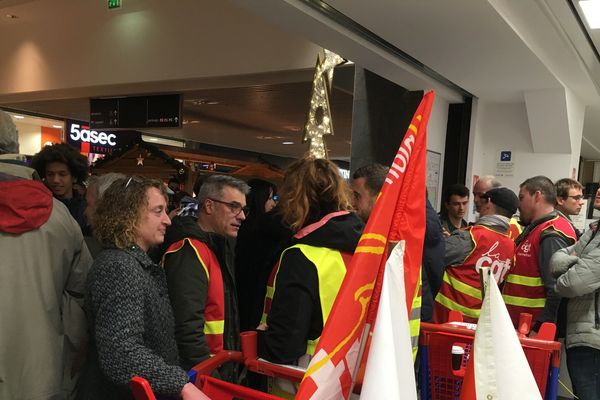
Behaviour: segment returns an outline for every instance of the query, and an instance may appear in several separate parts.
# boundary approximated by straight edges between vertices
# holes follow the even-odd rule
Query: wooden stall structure
[[[180,182],[184,182],[187,178],[189,170],[182,162],[177,160],[161,150],[158,146],[145,142],[140,138],[133,141],[123,148],[110,154],[94,163],[91,167],[92,174],[99,175],[110,172],[119,172],[129,176],[133,175],[162,180],[166,182],[173,177],[176,177]]]
[[[242,160],[205,154],[201,152],[176,147],[152,144],[144,141],[140,138],[133,141],[125,147],[94,163],[91,168],[91,172],[98,175],[110,172],[118,172],[128,175],[137,175],[161,180],[167,182],[174,177],[180,182],[181,189],[189,193],[193,193],[193,186],[198,176],[205,176],[216,173],[232,175],[246,181],[253,178],[259,178],[279,185],[283,178],[283,171],[277,167],[258,159],[248,160]]]

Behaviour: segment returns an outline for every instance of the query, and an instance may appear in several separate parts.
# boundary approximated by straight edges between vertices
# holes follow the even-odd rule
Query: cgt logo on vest
[[[477,272],[479,273],[482,267],[490,267],[491,272],[495,279],[497,283],[502,283],[507,273],[511,267],[511,261],[508,257],[506,260],[500,260],[500,256],[498,253],[492,254],[493,251],[499,246],[499,242],[497,240],[487,252],[482,255],[477,261],[475,267]]]
[[[532,245],[530,241],[528,240],[527,240],[519,246],[517,248],[517,255],[521,257],[532,257],[531,250]]]

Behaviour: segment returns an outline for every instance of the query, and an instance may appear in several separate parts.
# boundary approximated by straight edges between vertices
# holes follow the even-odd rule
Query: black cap
[[[518,208],[519,202],[518,198],[514,192],[507,188],[501,187],[499,188],[493,188],[489,190],[485,193],[485,197],[489,198],[492,203],[506,210],[512,214],[514,214]]]

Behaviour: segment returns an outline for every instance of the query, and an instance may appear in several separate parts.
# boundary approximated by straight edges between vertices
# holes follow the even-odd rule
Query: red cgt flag
[[[352,384],[352,375],[355,371],[365,323],[372,322],[376,314],[379,289],[381,285],[382,272],[387,260],[389,241],[405,240],[404,275],[408,312],[410,316],[412,300],[419,277],[420,271],[425,223],[426,128],[435,95],[429,91],[424,97],[416,111],[388,173],[386,180],[356,249],[344,281],[337,296],[313,357],[295,398],[299,400],[305,399],[320,400],[348,399]]]

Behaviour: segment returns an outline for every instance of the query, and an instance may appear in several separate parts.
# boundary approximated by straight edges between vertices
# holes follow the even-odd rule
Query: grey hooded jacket
[[[600,279],[600,235],[596,234],[598,227],[598,220],[584,234],[576,244],[557,251],[552,257],[550,263],[553,275],[557,277],[556,290],[558,294],[569,299],[567,310],[567,329],[566,344],[568,348],[582,346],[600,349],[600,316],[599,311]]]

